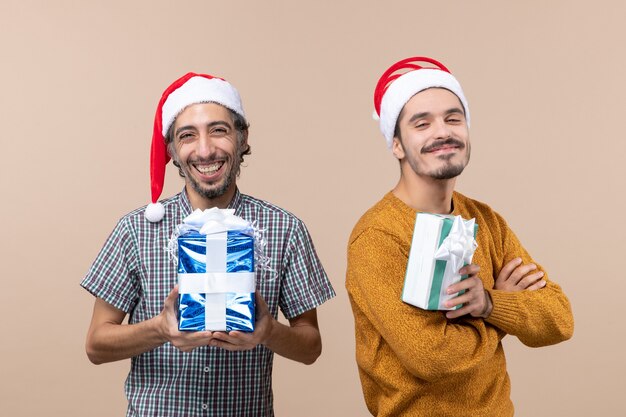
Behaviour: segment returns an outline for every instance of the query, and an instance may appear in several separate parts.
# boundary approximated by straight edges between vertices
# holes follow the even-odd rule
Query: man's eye
[[[227,134],[229,130],[223,127],[217,127],[212,130],[212,134],[222,136]]]
[[[420,122],[415,125],[417,129],[418,128],[424,128],[428,126],[429,124],[426,122]]]
[[[184,133],[179,136],[179,140],[186,140],[190,139],[193,135],[190,133]]]

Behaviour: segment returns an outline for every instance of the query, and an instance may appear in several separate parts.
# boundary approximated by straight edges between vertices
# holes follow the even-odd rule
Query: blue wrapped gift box
[[[254,238],[239,231],[230,231],[205,235],[194,230],[178,237],[179,325],[180,331],[229,331],[234,330],[250,332],[254,331],[255,309]]]

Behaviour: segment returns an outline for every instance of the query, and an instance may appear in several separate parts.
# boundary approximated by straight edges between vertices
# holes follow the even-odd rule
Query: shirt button
[[[204,372],[208,372],[210,371],[210,367],[206,366],[203,368]]]
[[[207,410],[208,408],[208,404],[202,404],[202,408],[203,410]]]

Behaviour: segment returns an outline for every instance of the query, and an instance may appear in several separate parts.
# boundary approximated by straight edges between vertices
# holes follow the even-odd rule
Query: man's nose
[[[451,135],[451,129],[447,122],[446,121],[442,119],[440,119],[435,122],[435,130],[436,128],[435,134],[437,138],[446,139],[444,138],[449,138]]]
[[[201,135],[196,144],[196,152],[197,156],[203,158],[211,156],[215,151],[215,145],[213,139],[208,135]]]

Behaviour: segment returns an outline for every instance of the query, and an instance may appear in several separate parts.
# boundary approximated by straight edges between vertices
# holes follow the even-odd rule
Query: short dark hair
[[[245,146],[245,149],[242,149],[240,155],[240,163],[244,163],[244,156],[251,154],[251,148],[245,139],[250,125],[245,118],[245,117],[234,111],[225,107],[228,111],[232,119],[236,134],[239,147]],[[178,168],[180,177],[185,177],[184,173],[179,164],[173,156],[175,155],[174,142],[174,131],[175,119],[169,127],[165,137],[165,141],[169,155],[172,157],[173,164]],[[205,102],[208,103],[220,104],[221,103],[209,102]],[[238,171],[236,175],[240,175]]]
[[[394,137],[396,137],[402,142],[400,127],[400,120],[402,117],[404,113],[404,107],[403,107],[399,114],[395,124],[394,131]]]

